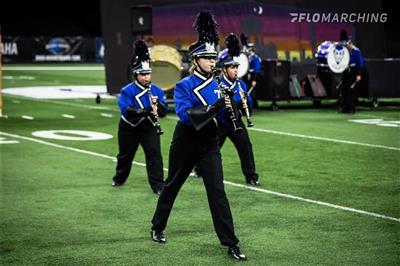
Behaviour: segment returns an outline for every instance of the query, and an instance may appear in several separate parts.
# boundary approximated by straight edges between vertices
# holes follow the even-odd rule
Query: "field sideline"
[[[202,181],[195,177],[189,177],[177,199],[166,232],[169,242],[163,246],[151,242],[149,234],[150,222],[157,198],[151,191],[147,182],[143,151],[139,150],[127,184],[117,189],[111,187],[117,149],[117,127],[119,116],[116,99],[103,99],[102,104],[95,104],[94,99],[42,100],[4,94],[4,112],[9,118],[1,118],[0,140],[1,162],[1,214],[0,264],[5,265],[41,265],[46,264],[69,265],[73,264],[86,265],[230,265],[234,263],[219,244],[214,232]],[[245,265],[399,265],[400,204],[399,200],[400,178],[400,133],[396,123],[400,118],[399,107],[387,107],[372,109],[363,107],[353,116],[337,114],[334,109],[282,109],[276,112],[256,110],[253,117],[255,128],[249,130],[261,183],[259,188],[247,187],[240,169],[239,159],[233,146],[228,140],[222,150],[226,190],[230,202],[241,247],[249,258]],[[3,76],[32,76],[35,80],[4,79],[4,87],[41,86],[54,84],[75,85],[104,85],[104,70],[73,71],[3,70]],[[33,132],[45,130],[83,130],[109,134],[113,138],[88,141],[75,141],[48,139],[32,136]],[[162,137],[162,151],[165,171],[168,167],[168,150],[176,120],[175,114],[171,113],[160,122],[165,133]],[[393,126],[359,123],[367,119],[379,119]]]

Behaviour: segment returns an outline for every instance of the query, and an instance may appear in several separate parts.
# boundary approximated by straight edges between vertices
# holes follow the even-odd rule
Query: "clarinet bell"
[[[235,128],[234,133],[237,134],[242,134],[243,132],[243,128],[239,127],[237,128]]]
[[[164,133],[161,128],[157,128],[156,133],[158,135],[162,135]]]
[[[242,134],[243,132],[243,128],[240,126],[236,124],[238,123],[233,123],[233,128],[234,126],[233,132],[236,134]]]

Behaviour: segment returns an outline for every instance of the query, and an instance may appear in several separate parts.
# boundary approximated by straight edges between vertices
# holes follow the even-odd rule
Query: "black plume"
[[[203,43],[207,43],[205,42],[211,43],[218,44],[219,40],[217,28],[218,26],[212,15],[207,11],[201,11],[197,17],[193,25],[193,28],[198,31],[199,37],[199,41]]]
[[[242,46],[247,46],[248,44],[246,35],[242,33],[240,36],[240,38]]]
[[[235,57],[239,56],[240,52],[240,48],[239,41],[235,34],[231,33],[230,33],[226,39],[225,41],[226,47],[227,45],[229,55]]]
[[[140,40],[139,40],[135,42],[135,47],[133,59],[133,62],[137,62],[150,61],[150,56],[148,48],[144,41]]]
[[[344,29],[342,29],[340,33],[340,41],[347,41],[349,40],[347,31]]]

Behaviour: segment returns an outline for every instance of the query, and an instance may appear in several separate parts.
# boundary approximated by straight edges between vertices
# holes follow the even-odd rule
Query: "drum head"
[[[156,45],[151,48],[151,58],[152,66],[151,64],[152,72],[152,83],[153,83],[159,86],[164,90],[169,90],[175,87],[175,85],[181,78],[181,63],[182,65],[181,57],[178,51],[174,48],[170,46],[164,45]]]
[[[350,62],[350,54],[347,48],[344,46],[340,44],[335,44],[329,48],[327,59],[328,66],[331,71],[335,73],[341,73],[345,71],[348,67]]]
[[[245,75],[247,74],[249,68],[249,64],[248,57],[243,53],[241,53],[238,58],[238,60],[240,64],[238,68],[238,77],[241,78]]]

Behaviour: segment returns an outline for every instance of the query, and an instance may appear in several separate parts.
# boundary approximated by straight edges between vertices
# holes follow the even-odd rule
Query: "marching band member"
[[[346,46],[350,53],[350,63],[349,68],[345,70],[342,76],[341,97],[341,112],[351,114],[355,113],[356,108],[357,96],[357,84],[362,78],[362,72],[365,66],[365,61],[363,56],[360,50],[353,44],[351,40],[348,36],[346,31],[342,29],[340,36],[340,41]]]
[[[121,113],[118,132],[119,153],[117,156],[116,174],[113,178],[112,186],[117,187],[123,185],[127,179],[131,171],[132,163],[139,145],[143,146],[146,162],[146,168],[150,185],[154,193],[160,194],[164,186],[163,175],[163,166],[160,143],[160,136],[162,132],[159,124],[158,117],[165,117],[168,107],[165,100],[164,91],[157,86],[151,83],[151,73],[149,52],[145,43],[140,40],[135,43],[135,52],[131,64],[131,71],[134,81],[122,88],[118,99],[118,103]]]
[[[234,34],[230,34],[227,38],[225,42],[228,48],[228,53],[225,58],[221,58],[219,63],[223,70],[223,76],[221,79],[222,83],[230,88],[233,92],[233,99],[247,118],[248,126],[252,126],[249,109],[252,107],[252,100],[247,91],[247,86],[242,80],[238,79],[238,70],[239,62],[237,59],[240,53],[239,41]],[[219,127],[218,134],[220,147],[222,147],[227,137],[234,143],[235,148],[236,148],[240,158],[242,171],[245,176],[247,183],[255,186],[259,185],[258,175],[255,171],[255,164],[251,141],[250,141],[248,133],[241,119],[238,119],[243,130],[242,134],[235,134],[229,124]]]
[[[232,216],[228,200],[225,193],[223,181],[223,174],[220,150],[218,145],[217,128],[221,122],[223,112],[230,103],[226,97],[221,97],[221,92],[212,72],[215,67],[217,54],[215,47],[218,42],[218,35],[215,20],[209,12],[202,11],[195,20],[194,28],[199,32],[199,40],[189,47],[192,62],[191,75],[183,79],[176,84],[174,95],[175,107],[179,120],[176,126],[169,154],[169,171],[165,186],[160,196],[152,221],[151,237],[154,242],[165,243],[166,239],[163,232],[166,227],[169,216],[175,200],[179,191],[196,164],[200,165],[204,169],[203,178],[215,230],[221,244],[228,247],[228,255],[237,260],[245,260],[246,258],[237,245],[239,241],[235,234]]]
[[[238,58],[240,51],[239,40],[232,32],[226,39],[227,52],[223,53],[218,63],[219,66],[222,70],[222,76],[221,81],[223,85],[229,87],[229,89],[233,91],[233,101],[245,115],[247,119],[247,123],[249,127],[253,126],[250,116],[250,109],[252,105],[252,100],[247,91],[247,87],[243,81],[238,78],[238,70],[239,62]],[[239,115],[239,125],[244,131],[240,134],[235,133],[230,123],[223,122],[218,128],[219,145],[221,149],[227,137],[232,141],[239,155],[242,171],[248,184],[255,186],[259,186],[259,177],[255,170],[255,164],[252,145],[247,131]],[[202,169],[196,165],[195,172],[197,176],[202,176]]]
[[[247,43],[247,38],[243,33],[241,36],[242,45],[244,46],[246,54],[247,54],[249,62],[249,68],[247,76],[245,80],[249,88],[248,93],[250,96],[251,94],[254,99],[254,108],[258,108],[258,103],[256,97],[256,91],[255,89],[257,85],[260,73],[261,73],[262,67],[261,63],[262,61],[261,59],[256,53],[255,45],[252,43]]]

